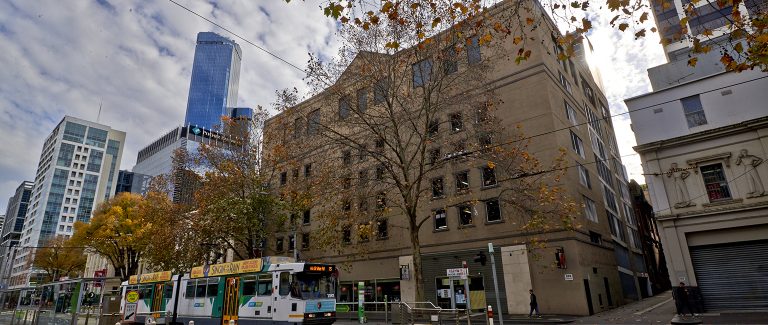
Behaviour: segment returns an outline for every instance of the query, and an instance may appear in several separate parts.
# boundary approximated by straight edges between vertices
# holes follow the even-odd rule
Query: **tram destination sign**
[[[250,273],[260,272],[263,264],[261,259],[252,259],[250,260],[246,260],[233,262],[195,267],[191,270],[190,278],[214,277],[217,276],[233,274]]]
[[[129,278],[129,284],[140,284],[156,282],[165,282],[170,281],[172,277],[172,273],[169,271],[162,271],[158,272],[136,275],[134,275]]]

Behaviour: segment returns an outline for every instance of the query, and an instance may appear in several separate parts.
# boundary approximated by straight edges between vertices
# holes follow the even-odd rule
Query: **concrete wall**
[[[506,285],[507,306],[509,313],[516,314],[524,314],[529,312],[529,298],[526,294],[528,290],[533,288],[531,277],[528,252],[526,245],[516,245],[512,246],[501,247],[502,259],[503,280]]]

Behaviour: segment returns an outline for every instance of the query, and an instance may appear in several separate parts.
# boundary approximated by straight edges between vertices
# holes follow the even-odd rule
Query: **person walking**
[[[530,308],[529,317],[532,317],[533,312],[535,311],[537,317],[541,317],[539,311],[536,294],[535,296],[532,289],[529,290],[530,298]]]
[[[688,312],[690,312],[691,316],[695,316],[694,311],[690,303],[689,291],[684,282],[680,282],[679,285],[674,292],[677,310],[678,315],[685,316],[684,310],[687,309]]]

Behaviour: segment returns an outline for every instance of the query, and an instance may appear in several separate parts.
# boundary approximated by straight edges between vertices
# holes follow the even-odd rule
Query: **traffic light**
[[[564,250],[564,248],[557,248],[555,253],[555,257],[557,265],[557,267],[561,269],[565,269],[567,268]]]
[[[475,261],[473,262],[479,263],[483,266],[487,265],[486,264],[487,259],[486,255],[482,252],[478,252],[475,256],[473,260]]]

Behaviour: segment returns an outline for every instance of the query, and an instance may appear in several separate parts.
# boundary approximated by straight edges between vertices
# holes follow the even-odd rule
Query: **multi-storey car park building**
[[[14,195],[9,199],[5,216],[5,221],[2,228],[2,233],[0,241],[0,259],[2,259],[0,266],[0,288],[6,289],[13,258],[15,256],[24,223],[31,196],[34,183],[27,181],[23,181],[17,188]]]
[[[38,273],[32,265],[35,247],[56,236],[70,237],[73,232],[73,224],[77,221],[89,222],[92,212],[99,203],[114,196],[115,185],[119,170],[119,165],[125,140],[125,132],[112,129],[111,127],[69,116],[65,116],[44,142],[36,175],[31,198],[21,234],[18,251],[14,259],[9,282],[10,287],[25,287],[36,282]]]
[[[557,57],[558,46],[550,33],[558,33],[549,20],[532,33],[543,43],[533,45],[531,58],[519,64],[504,60],[484,48],[469,51],[455,62],[458,71],[470,68],[473,60],[489,60],[493,67],[490,78],[502,103],[492,112],[504,128],[512,128],[520,123],[526,135],[543,135],[532,138],[528,149],[543,161],[552,161],[564,147],[569,167],[561,182],[567,196],[584,205],[574,217],[581,227],[544,234],[548,244],[540,260],[534,253],[526,233],[519,228],[520,219],[497,198],[506,186],[487,175],[487,161],[464,161],[460,171],[450,163],[432,173],[431,179],[440,179],[440,194],[421,206],[419,214],[430,219],[420,233],[426,299],[444,307],[462,287],[459,279],[452,288],[445,269],[461,267],[462,261],[469,261],[471,307],[480,309],[495,301],[490,264],[473,263],[473,257],[491,242],[496,246],[494,255],[498,265],[503,313],[528,313],[528,288],[537,291],[541,310],[546,313],[583,315],[595,313],[624,303],[625,299],[638,297],[644,267],[624,169],[620,161],[606,99],[594,81],[582,57],[559,61]],[[387,215],[378,220],[372,235],[364,235],[355,228],[344,228],[335,233],[340,239],[367,248],[364,256],[315,248],[308,242],[319,226],[315,216],[323,212],[314,207],[300,215],[299,227],[294,233],[279,234],[267,244],[270,250],[280,255],[299,248],[299,257],[347,264],[351,267],[340,275],[339,301],[357,301],[358,282],[363,282],[366,301],[398,300],[415,301],[415,283],[409,272],[414,267],[407,222],[396,215]],[[374,161],[352,158],[338,148],[322,146],[317,123],[325,116],[332,116],[324,127],[334,128],[334,119],[344,119],[351,109],[376,109],[378,95],[371,85],[356,82],[340,83],[272,118],[265,125],[265,134],[293,134],[265,138],[266,148],[299,146],[308,143],[319,143],[290,162],[277,165],[278,178],[271,185],[278,190],[283,186],[308,184],[327,164],[348,171],[350,176],[377,169]],[[435,127],[434,148],[443,147],[446,158],[456,157],[450,151],[462,126],[470,126],[474,111],[446,111],[438,118],[451,128]],[[403,72],[414,86],[423,81],[424,75],[411,71],[431,64],[410,62]],[[567,257],[567,269],[552,267],[556,249],[562,249]],[[369,196],[351,209],[345,204],[344,209],[357,211],[375,203]],[[373,134],[363,134],[368,149],[380,145]],[[461,198],[468,189],[480,196],[469,201]],[[502,41],[505,51],[514,51],[511,39]],[[355,98],[354,104],[338,99],[345,96]],[[454,183],[468,183],[467,188],[460,188]],[[403,57],[410,48],[393,55]],[[285,129],[285,124],[293,125],[292,132]]]

